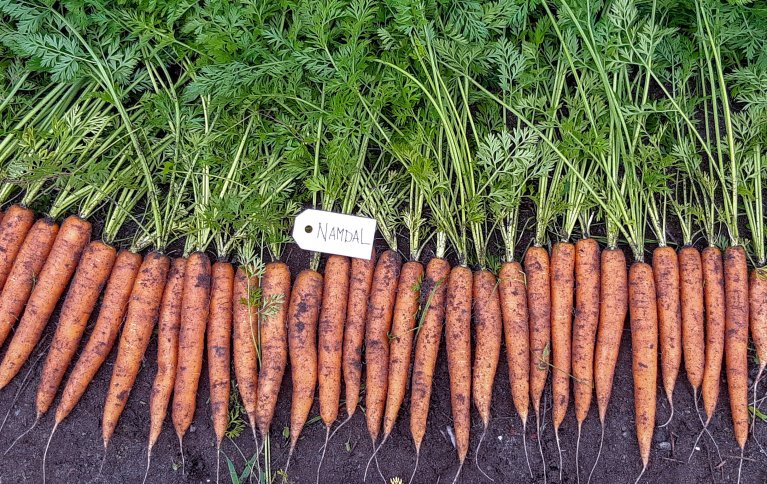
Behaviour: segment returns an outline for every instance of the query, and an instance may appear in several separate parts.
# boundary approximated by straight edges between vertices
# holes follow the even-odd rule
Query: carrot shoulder
[[[74,356],[92,312],[112,270],[116,256],[115,248],[95,240],[85,249],[60,312],[59,321],[41,376],[36,398],[36,407],[38,416],[46,413],[50,407],[65,373]]]
[[[153,251],[145,257],[133,286],[111,379],[104,407],[102,426],[102,437],[106,448],[125,406],[141,366],[144,354],[149,344],[158,317],[160,305],[170,263],[168,257]]]
[[[92,224],[76,216],[70,216],[63,223],[54,241],[46,261],[35,282],[23,315],[0,366],[0,388],[4,388],[20,370],[39,341],[52,313],[75,271],[81,255],[90,238]]]

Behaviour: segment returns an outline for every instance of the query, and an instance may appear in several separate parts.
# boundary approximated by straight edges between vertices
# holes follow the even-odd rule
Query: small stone
[[[625,431],[623,433],[622,431],[622,435],[624,438],[628,437],[628,433],[629,432]]]
[[[666,441],[665,441],[658,443],[658,448],[661,450],[671,450],[671,443]]]
[[[196,431],[196,427],[195,425],[191,425],[189,429],[190,433],[194,433]]]

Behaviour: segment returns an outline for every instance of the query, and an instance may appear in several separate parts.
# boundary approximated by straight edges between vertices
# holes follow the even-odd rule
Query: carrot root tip
[[[483,476],[492,482],[496,482],[487,474],[486,474],[479,464],[478,458],[479,456],[479,452],[487,431],[487,425],[485,425],[476,449],[475,452],[475,464],[477,468]]]

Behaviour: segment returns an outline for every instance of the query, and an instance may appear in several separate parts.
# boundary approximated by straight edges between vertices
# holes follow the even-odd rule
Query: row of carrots
[[[254,437],[268,434],[289,358],[292,374],[289,451],[292,455],[318,390],[320,414],[328,435],[338,416],[343,378],[347,422],[359,406],[364,350],[367,428],[377,452],[390,435],[407,391],[412,361],[410,428],[417,456],[425,433],[434,373],[444,323],[455,440],[461,467],[468,453],[472,400],[487,429],[495,374],[505,340],[513,404],[526,428],[530,403],[540,428],[540,403],[551,366],[554,428],[556,436],[569,406],[571,376],[579,435],[594,393],[603,430],[625,319],[630,314],[637,437],[644,471],[648,465],[656,412],[659,352],[663,387],[673,412],[673,393],[682,360],[695,396],[701,392],[707,425],[716,409],[723,359],[726,369],[735,436],[742,450],[748,435],[748,362],[749,322],[762,373],[767,361],[767,280],[754,269],[749,280],[746,255],[742,247],[697,249],[660,247],[653,252],[652,265],[637,261],[628,269],[621,249],[601,249],[594,239],[555,243],[550,254],[542,247],[528,248],[523,263],[504,262],[498,274],[449,265],[445,259],[403,263],[398,253],[390,250],[368,260],[329,256],[323,275],[308,269],[299,274],[292,285],[289,268],[279,261],[267,264],[260,275],[223,261],[213,263],[200,251],[174,260],[153,251],[144,257],[91,239],[91,223],[72,215],[59,226],[48,218],[36,220],[33,211],[15,204],[4,212],[0,224],[0,346],[14,332],[0,364],[0,389],[12,380],[34,350],[60,298],[67,291],[37,391],[37,421],[50,409],[100,295],[102,299],[95,326],[63,389],[51,435],[73,409],[121,334],[101,424],[106,449],[124,408],[155,327],[159,325],[157,372],[151,395],[148,457],[158,437],[172,397],[172,420],[180,442],[192,421],[206,347],[214,429],[219,447],[229,424],[230,360]],[[471,351],[472,314],[476,346]]]

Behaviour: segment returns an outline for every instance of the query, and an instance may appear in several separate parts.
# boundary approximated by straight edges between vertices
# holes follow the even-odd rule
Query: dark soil
[[[48,482],[141,482],[146,464],[146,440],[148,433],[148,402],[156,365],[156,345],[153,341],[109,448],[101,475],[99,471],[104,455],[100,427],[103,404],[115,355],[115,350],[68,419],[59,427],[49,450],[46,467]],[[676,414],[669,426],[655,429],[652,458],[644,482],[736,482],[740,453],[733,436],[724,374],[717,411],[709,427],[718,449],[707,436],[702,437],[688,462],[694,441],[701,428],[690,387],[682,368],[675,391]],[[483,429],[478,415],[473,415],[471,450],[461,474],[460,483],[489,482],[475,465],[475,457],[483,471],[497,482],[543,482],[543,471],[534,421],[528,422],[527,447],[534,476],[530,477],[523,450],[522,425],[511,403],[505,354],[502,354],[493,395],[492,419],[478,457],[474,453]],[[195,420],[184,440],[185,468],[169,416],[155,451],[147,482],[215,482],[217,473],[216,453],[209,409],[207,372],[203,370]],[[627,322],[608,413],[602,457],[593,475],[592,482],[633,482],[642,469],[634,429],[629,327]],[[451,482],[459,466],[452,440],[448,373],[443,340],[437,367],[427,430],[415,483]],[[323,467],[322,482],[360,482],[372,448],[365,424],[363,406],[331,442]],[[32,357],[15,381],[0,393],[0,412],[10,412],[0,436],[0,453],[35,420],[34,397],[43,359]],[[53,409],[0,460],[0,483],[41,482],[42,455],[53,421]],[[577,427],[572,407],[560,430],[563,464],[561,471],[550,416],[550,397],[545,397],[541,444],[549,480],[576,482],[575,458]],[[379,454],[380,469],[387,480],[397,476],[408,482],[416,458],[410,436],[407,398],[392,436]],[[317,417],[304,429],[289,470],[289,482],[314,483],[325,429]],[[284,434],[289,423],[291,378],[287,372],[270,436],[272,469],[274,473],[285,465],[288,444]],[[767,442],[767,423],[757,421],[755,434],[748,440],[741,482],[764,482],[767,477],[767,458],[757,442]],[[597,456],[600,429],[595,403],[581,433],[580,475],[584,483]],[[256,449],[251,432],[247,428],[237,437],[223,441],[222,452],[240,473]],[[283,256],[295,274],[309,264],[305,252],[290,246]],[[669,417],[669,408],[659,382],[657,420],[660,425]],[[56,324],[51,323],[36,355],[44,355]],[[221,482],[231,482],[224,456],[219,466]],[[381,478],[373,466],[367,482],[380,482]],[[310,417],[319,414],[315,404]],[[423,258],[432,256],[427,249]]]

